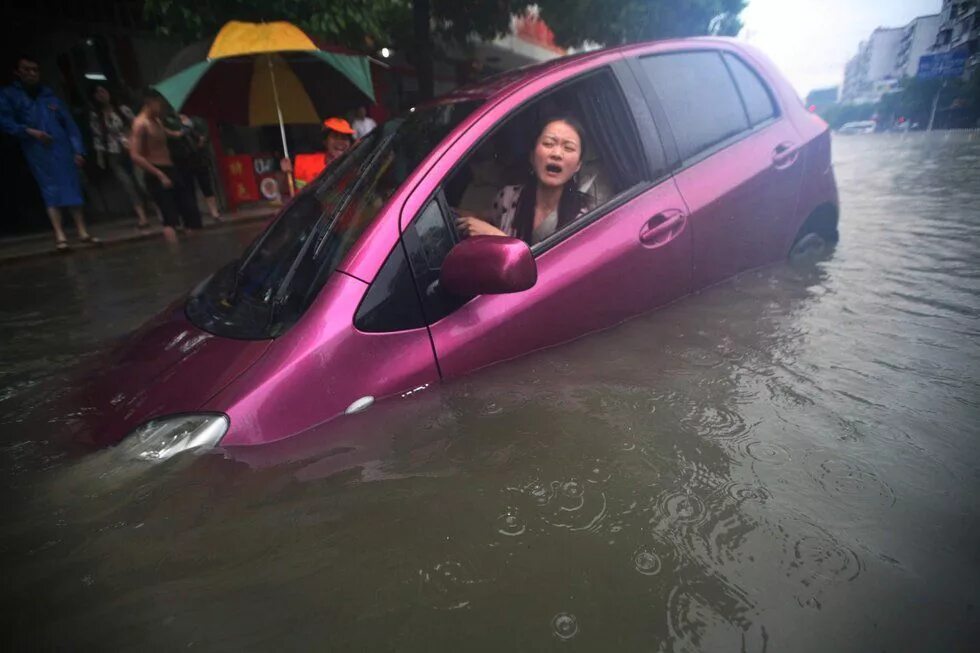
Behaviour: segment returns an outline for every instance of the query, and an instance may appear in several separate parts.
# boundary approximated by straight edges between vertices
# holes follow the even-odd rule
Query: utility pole
[[[927,129],[927,133],[933,130],[934,121],[940,97],[947,84],[945,78],[936,93],[932,105],[930,117]]]

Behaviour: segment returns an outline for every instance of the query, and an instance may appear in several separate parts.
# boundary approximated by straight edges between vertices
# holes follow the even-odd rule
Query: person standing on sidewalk
[[[80,132],[64,103],[55,95],[52,89],[40,83],[40,68],[38,62],[28,56],[20,56],[16,63],[14,84],[0,88],[0,129],[18,140],[33,175],[41,192],[54,233],[58,251],[67,251],[69,247],[62,225],[62,209],[68,209],[73,217],[80,242],[98,244],[99,240],[91,236],[87,230],[82,211],[83,199],[79,170],[84,164],[84,148]]]
[[[207,152],[207,125],[202,119],[174,113],[164,120],[164,124],[168,131],[168,144],[176,167],[186,174],[186,182],[193,189],[196,182],[204,198],[211,218],[218,222],[222,221],[218,208],[211,175],[210,164]]]
[[[176,229],[182,224],[189,229],[200,229],[202,225],[201,216],[196,203],[193,186],[188,185],[184,174],[175,167],[167,142],[167,132],[162,122],[166,105],[166,99],[155,89],[148,89],[144,94],[144,102],[141,110],[134,120],[130,145],[130,156],[133,162],[147,173],[146,180],[147,189],[159,208],[164,222],[164,237],[171,242],[176,242]]]
[[[366,107],[362,105],[355,109],[354,119],[351,125],[355,132],[355,137],[357,141],[363,138],[372,132],[377,127],[377,123],[367,115],[367,111]]]
[[[121,185],[131,201],[138,220],[137,228],[144,232],[150,228],[144,205],[144,192],[132,174],[131,163],[128,159],[128,143],[131,126],[135,117],[130,107],[115,104],[107,88],[101,85],[96,85],[91,93],[95,108],[90,113],[90,127],[98,166],[103,170],[108,169]]]

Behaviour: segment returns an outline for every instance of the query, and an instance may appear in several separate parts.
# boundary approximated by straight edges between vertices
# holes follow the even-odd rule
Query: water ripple
[[[864,505],[875,507],[891,507],[895,502],[895,496],[892,489],[875,471],[870,465],[861,461],[849,459],[835,453],[820,451],[811,451],[804,456],[804,465],[808,474],[828,493],[833,495],[851,506]]]

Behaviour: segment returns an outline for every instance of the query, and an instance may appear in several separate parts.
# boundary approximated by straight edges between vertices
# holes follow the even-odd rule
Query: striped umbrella
[[[323,51],[299,28],[289,22],[253,23],[231,21],[223,26],[212,43],[205,60],[195,63],[155,85],[176,110],[233,124],[256,126],[279,124],[284,156],[289,157],[284,124],[319,124],[325,114],[337,112],[338,106],[350,107],[368,100],[373,103],[374,97],[368,57]]]

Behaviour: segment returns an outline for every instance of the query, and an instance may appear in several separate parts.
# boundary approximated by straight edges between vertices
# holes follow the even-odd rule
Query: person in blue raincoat
[[[76,225],[81,242],[98,243],[87,231],[82,211],[83,199],[79,169],[84,163],[84,148],[80,132],[65,105],[50,88],[40,83],[40,69],[38,63],[29,57],[23,56],[17,62],[14,72],[16,79],[13,84],[0,89],[0,129],[18,140],[33,175],[40,189],[55,235],[57,250],[68,250],[67,238],[62,228],[62,209],[69,209]]]

